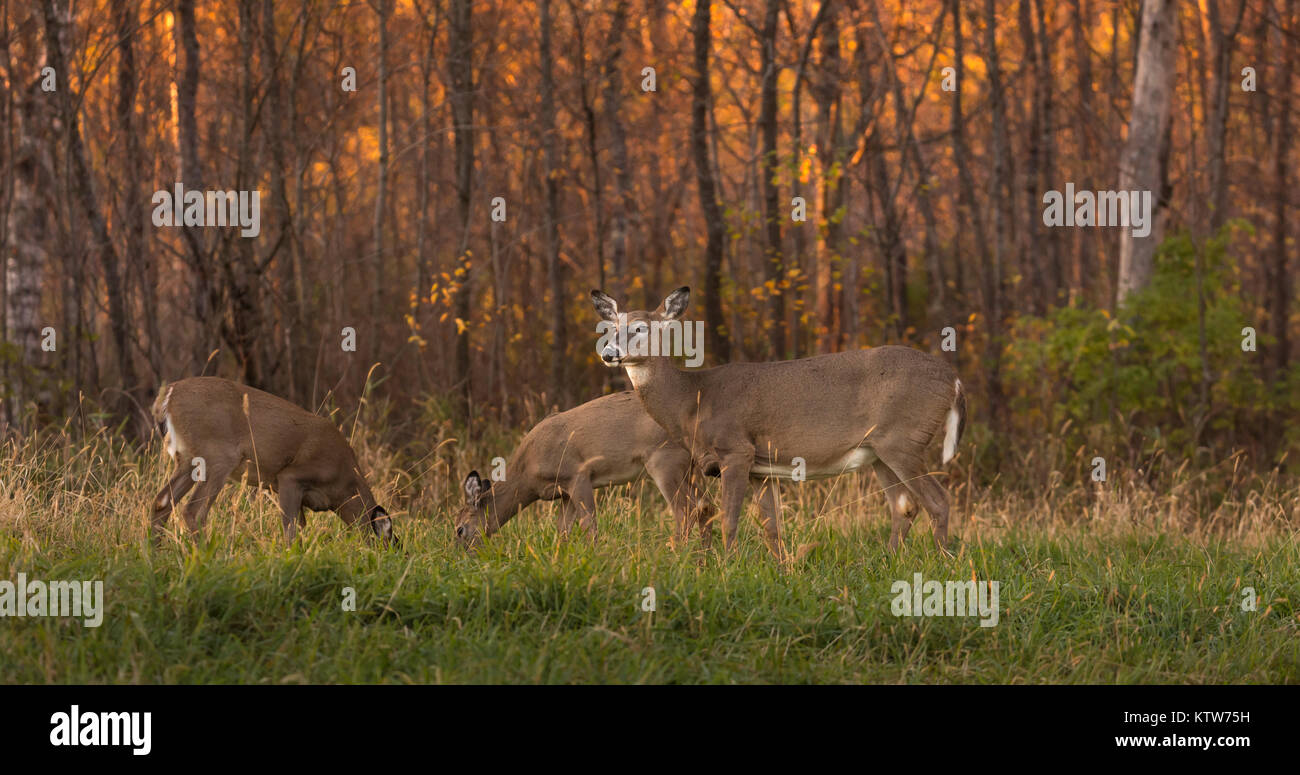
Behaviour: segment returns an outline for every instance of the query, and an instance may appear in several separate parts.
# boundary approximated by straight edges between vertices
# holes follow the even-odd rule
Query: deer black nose
[[[456,532],[457,537],[463,538],[465,533],[465,528],[463,525],[457,527]]]

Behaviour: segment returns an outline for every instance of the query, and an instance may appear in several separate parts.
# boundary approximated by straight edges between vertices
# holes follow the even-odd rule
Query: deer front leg
[[[753,451],[742,454],[734,454],[721,457],[721,495],[723,518],[723,535],[724,551],[728,553],[734,551],[739,519],[749,482],[749,474],[753,461]]]
[[[574,524],[577,518],[577,511],[571,498],[566,495],[560,498],[560,509],[557,519],[557,526],[559,534],[562,539],[566,539],[570,536]]]
[[[578,523],[580,527],[586,534],[589,540],[594,543],[597,538],[597,528],[595,514],[594,490],[589,477],[586,473],[582,473],[574,479],[568,492],[568,497],[573,503],[578,515]]]
[[[673,550],[679,550],[685,547],[689,538],[691,522],[695,515],[693,511],[692,485],[690,474],[691,464],[689,453],[681,451],[659,451],[649,457],[646,462],[646,470],[669,505],[674,517],[674,530],[672,544]]]
[[[302,509],[303,489],[300,483],[293,477],[283,474],[277,478],[278,501],[282,512],[282,523],[286,544],[292,544],[295,540],[300,522],[306,522],[302,518]]]
[[[763,480],[759,490],[758,499],[760,510],[760,522],[764,532],[765,541],[769,550],[778,562],[784,559],[784,553],[780,535],[780,501],[777,479],[768,478]]]

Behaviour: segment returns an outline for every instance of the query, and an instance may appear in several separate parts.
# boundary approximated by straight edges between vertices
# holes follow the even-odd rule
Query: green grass
[[[871,479],[809,486],[785,504],[786,544],[802,557],[781,569],[768,557],[752,517],[746,517],[736,554],[670,551],[664,505],[647,485],[599,492],[601,534],[597,543],[558,540],[547,504],[533,505],[476,554],[466,555],[451,542],[452,481],[443,473],[428,491],[369,446],[363,455],[387,501],[408,506],[398,517],[401,552],[384,551],[328,514],[311,515],[302,545],[284,547],[272,498],[247,488],[228,487],[212,514],[205,541],[175,540],[157,551],[145,545],[145,510],[166,473],[160,461],[96,438],[79,446],[51,440],[6,448],[0,475],[0,579],[103,579],[107,603],[102,626],[88,629],[77,619],[0,618],[0,681],[95,683],[497,682],[738,683],[769,682],[1175,683],[1300,682],[1300,613],[1295,609],[1300,560],[1294,528],[1294,492],[1236,502],[1238,529],[1175,528],[1184,517],[1167,500],[1131,492],[1089,500],[1077,493],[1042,494],[1056,507],[956,487],[955,559],[937,554],[924,516],[897,557],[885,551],[889,521]],[[895,617],[891,584],[919,572],[927,579],[1000,581],[1000,623],[984,629],[977,618]],[[1242,587],[1258,592],[1258,611],[1241,611]],[[657,611],[641,611],[644,587],[655,589]],[[356,611],[342,610],[346,587],[356,590]],[[1247,523],[1245,514],[1282,514]]]

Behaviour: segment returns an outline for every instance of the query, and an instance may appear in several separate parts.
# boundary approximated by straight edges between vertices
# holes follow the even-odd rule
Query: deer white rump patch
[[[954,404],[949,410],[946,417],[946,424],[942,455],[942,461],[945,465],[954,457],[960,423],[960,418],[956,404],[956,396],[960,394],[961,388],[961,383],[959,379],[954,382]]]
[[[166,439],[166,449],[167,453],[171,459],[176,460],[183,443],[180,439],[169,415],[165,415]]]

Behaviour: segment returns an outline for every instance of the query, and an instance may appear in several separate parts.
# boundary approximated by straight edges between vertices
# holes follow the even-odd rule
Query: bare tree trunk
[[[458,255],[459,286],[456,295],[456,316],[465,323],[456,327],[455,372],[461,399],[461,410],[467,416],[472,393],[469,330],[468,326],[471,304],[472,261],[469,253],[472,209],[472,182],[474,158],[474,142],[473,49],[471,0],[452,0],[449,22],[449,50],[447,63],[451,88],[449,97],[452,109],[456,171],[456,182],[461,232]]]
[[[121,418],[129,416],[133,403],[128,397],[139,393],[143,386],[138,384],[129,342],[133,328],[120,272],[120,263],[99,204],[93,172],[87,160],[81,134],[78,108],[79,98],[67,87],[69,70],[63,48],[62,30],[67,23],[67,9],[56,6],[56,0],[44,0],[44,15],[47,52],[50,66],[63,76],[65,87],[57,92],[67,140],[68,159],[73,175],[73,185],[91,226],[92,252],[98,256],[105,280],[110,328],[117,358],[117,374],[122,392],[110,404]]]
[[[48,257],[44,246],[50,231],[49,215],[56,211],[51,201],[55,187],[54,163],[51,154],[53,144],[45,135],[53,123],[46,96],[39,91],[39,77],[23,82],[14,76],[11,63],[7,63],[6,73],[14,83],[24,84],[11,105],[11,121],[6,168],[9,190],[6,244],[4,312],[6,339],[16,344],[18,359],[9,373],[10,407],[7,411],[11,422],[18,421],[24,405],[37,398],[38,374],[46,364],[40,347],[41,313],[40,307]]]
[[[259,242],[268,245],[267,252],[257,263],[266,266],[286,243],[296,241],[285,176],[287,167],[284,133],[284,119],[287,112],[285,95],[282,85],[285,66],[282,62],[278,45],[273,0],[262,0],[262,21],[261,56],[267,92],[263,106],[264,135],[271,154],[270,175],[270,200],[273,219],[264,219],[264,236]],[[263,351],[261,358],[271,369],[286,365],[286,373],[278,380],[273,373],[262,374],[262,379],[267,385],[276,387],[278,392],[297,400],[295,373],[296,353],[293,342],[300,328],[302,295],[294,260],[282,262],[281,281],[288,301],[278,322],[288,344],[282,358],[268,358]],[[272,335],[258,335],[259,348],[268,349]]]
[[[895,341],[904,341],[910,324],[907,300],[908,268],[906,251],[902,239],[902,220],[891,192],[895,188],[889,177],[884,150],[878,147],[873,152],[869,152],[870,159],[869,164],[874,184],[872,191],[879,205],[881,217],[880,227],[874,231],[877,243],[884,260],[886,283],[888,291],[888,310],[893,323]]]
[[[1146,288],[1151,278],[1155,251],[1162,239],[1167,205],[1162,195],[1165,176],[1164,153],[1152,153],[1165,145],[1170,128],[1170,108],[1174,87],[1178,3],[1174,0],[1145,0],[1142,8],[1141,37],[1135,73],[1133,99],[1127,141],[1119,173],[1118,189],[1125,191],[1150,191],[1154,203],[1150,235],[1136,239],[1129,228],[1120,235],[1120,266],[1117,293],[1117,305],[1133,292]]]
[[[4,133],[0,140],[0,169],[5,172],[0,184],[0,341],[9,342],[8,317],[8,293],[7,270],[11,248],[9,228],[14,188],[14,137],[15,119],[13,66],[9,42],[9,0],[0,0],[0,62],[4,69],[3,79],[11,86],[0,95],[0,123],[4,128]],[[5,386],[0,392],[0,439],[7,435],[11,423],[8,390],[12,380],[10,359],[0,359],[0,383]]]
[[[620,90],[623,44],[628,18],[628,0],[618,0],[612,14],[611,25],[606,45],[606,55],[602,80],[603,86],[605,120],[610,134],[610,160],[613,165],[617,192],[610,210],[612,287],[617,291],[616,298],[624,298],[628,273],[627,250],[629,230],[629,213],[633,206],[632,180],[627,145],[626,130],[622,117]]]
[[[389,171],[388,128],[388,77],[387,60],[389,44],[388,33],[389,0],[377,0],[376,10],[378,18],[378,81],[377,85],[378,117],[377,125],[378,147],[377,181],[374,220],[374,253],[372,265],[373,281],[369,314],[371,360],[379,359],[378,347],[381,339],[378,329],[381,317],[380,312],[383,306],[385,246],[384,235],[384,223]]]
[[[1293,276],[1288,270],[1288,239],[1287,214],[1290,207],[1292,126],[1291,117],[1294,81],[1296,34],[1294,0],[1283,0],[1274,37],[1275,47],[1283,48],[1282,59],[1275,76],[1279,82],[1276,93],[1277,111],[1273,141],[1274,183],[1272,244],[1270,254],[1268,303],[1272,334],[1276,340],[1272,361],[1275,380],[1285,375],[1290,359],[1289,311],[1293,296]]]
[[[647,164],[645,173],[649,196],[656,202],[670,201],[673,205],[668,208],[649,208],[650,227],[641,232],[646,236],[643,251],[651,276],[643,291],[643,302],[648,309],[657,302],[665,293],[663,274],[664,262],[670,252],[669,224],[681,200],[683,188],[682,181],[689,175],[691,160],[687,155],[678,167],[681,171],[677,187],[669,193],[664,184],[664,171],[659,164]],[[676,41],[670,43],[666,20],[668,16],[667,0],[646,0],[647,7],[651,61],[662,60],[672,52],[677,52]],[[650,146],[656,154],[662,152],[665,139],[671,140],[671,135],[663,131],[664,100],[656,99],[651,101],[647,125],[647,136],[655,140]]]
[[[1060,230],[1046,228],[1042,223],[1040,203],[1041,192],[1055,187],[1052,157],[1053,130],[1052,115],[1052,82],[1053,76],[1049,39],[1041,0],[1019,0],[1019,28],[1028,63],[1030,82],[1033,86],[1026,156],[1026,167],[1023,178],[1025,218],[1019,253],[1023,263],[1022,270],[1036,288],[1029,303],[1035,313],[1041,315],[1055,302],[1062,283],[1058,238]]]
[[[884,33],[877,4],[873,1],[870,5],[873,26],[894,104],[895,142],[900,151],[899,171],[897,177],[891,182],[883,149],[873,154],[869,164],[875,181],[874,194],[880,204],[884,225],[875,236],[884,256],[890,310],[894,317],[895,331],[900,340],[905,339],[907,330],[912,324],[908,303],[907,288],[909,270],[903,232],[904,228],[903,218],[898,206],[897,195],[906,180],[909,162],[916,167],[918,204],[925,223],[925,258],[930,282],[938,286],[934,295],[943,296],[943,282],[935,231],[935,219],[926,186],[927,170],[914,130],[916,105],[908,106],[897,71],[894,52]],[[936,42],[935,57],[938,50],[937,42],[942,35],[943,21],[946,11],[942,9],[933,27]],[[926,73],[933,69],[933,55]]]
[[[418,293],[428,293],[434,272],[428,249],[428,211],[431,205],[430,188],[430,179],[433,174],[435,143],[433,124],[434,105],[431,98],[430,81],[436,65],[435,52],[437,46],[442,6],[435,0],[433,6],[434,20],[428,24],[428,37],[422,65],[421,170],[421,196],[420,200],[421,224],[417,246],[419,265]]]
[[[218,245],[217,267],[221,274],[221,295],[214,302],[226,299],[220,322],[220,334],[238,363],[242,380],[251,386],[267,389],[265,370],[266,360],[266,306],[262,303],[264,267],[274,254],[276,247],[272,246],[267,257],[259,262],[255,246],[250,240],[237,236],[224,235]],[[257,176],[252,169],[254,163],[252,146],[253,128],[257,121],[258,100],[255,93],[252,63],[256,46],[253,38],[257,8],[255,0],[239,0],[240,92],[239,139],[236,154],[236,179],[241,190],[250,189]]]
[[[1056,180],[1056,113],[1054,97],[1054,80],[1053,45],[1049,21],[1046,17],[1044,0],[1034,0],[1041,63],[1044,75],[1037,84],[1036,96],[1039,116],[1041,176],[1042,183],[1038,193],[1051,187]],[[1064,256],[1063,236],[1060,229],[1053,229],[1046,237],[1046,278],[1049,296],[1052,302],[1061,302],[1067,284],[1066,272],[1063,266]],[[1031,210],[1036,210],[1041,201],[1036,197],[1028,204]],[[1035,225],[1041,225],[1041,217]]]
[[[612,290],[616,298],[623,298],[620,291],[623,278],[615,276],[612,281],[607,276],[604,241],[606,232],[603,171],[600,163],[597,120],[594,102],[595,98],[590,90],[586,67],[587,52],[585,20],[591,18],[581,12],[578,0],[567,0],[574,26],[577,49],[575,58],[580,77],[579,91],[586,141],[587,158],[592,170],[593,226],[593,236],[598,288]],[[621,370],[611,370],[607,380],[622,379]],[[621,372],[616,378],[614,372]]]
[[[1079,190],[1095,190],[1093,184],[1097,161],[1098,116],[1094,113],[1093,88],[1092,53],[1088,37],[1091,18],[1086,16],[1085,7],[1086,0],[1071,0],[1073,12],[1071,28],[1079,107],[1073,119],[1076,130],[1076,140],[1082,152],[1082,160],[1075,163],[1083,171],[1076,182]],[[1077,247],[1073,275],[1074,284],[1086,294],[1092,285],[1093,271],[1100,271],[1100,266],[1095,262],[1096,242],[1090,229],[1073,229]]]
[[[196,107],[200,73],[200,53],[197,36],[194,4],[195,0],[174,0],[176,9],[173,33],[176,52],[177,128],[177,179],[188,190],[204,190],[204,185],[198,150],[199,140],[196,116]],[[194,344],[192,368],[185,371],[193,374],[205,366],[209,354],[216,344],[220,321],[218,317],[220,306],[219,293],[203,233],[195,227],[183,226],[182,233],[186,248],[186,257],[194,279],[193,316],[199,327],[199,336]]]
[[[845,325],[843,318],[844,226],[842,208],[847,177],[844,168],[848,151],[843,129],[842,100],[844,76],[839,41],[840,28],[838,15],[833,8],[824,22],[826,30],[820,41],[818,70],[809,87],[817,107],[818,133],[816,137],[818,164],[821,177],[821,205],[820,226],[824,237],[815,286],[819,319],[824,329],[821,347],[824,352],[841,350]],[[838,283],[841,287],[840,292],[835,291]]]
[[[916,171],[916,194],[925,227],[924,248],[930,290],[928,307],[930,314],[943,310],[946,287],[946,282],[937,233],[937,220],[930,194],[931,182],[930,169],[915,131],[915,117],[920,98],[909,106],[894,58],[893,52],[885,38],[877,3],[873,1],[870,6],[878,43],[887,55],[884,59],[890,81],[896,119],[898,123],[898,141],[902,148],[900,171],[896,188],[900,188],[905,178],[909,158]],[[925,72],[927,82],[939,50],[947,11],[945,7],[940,11],[933,27],[934,53]]]
[[[1009,212],[1012,196],[1009,141],[1007,135],[1005,102],[997,40],[996,0],[985,0],[985,24],[984,55],[987,65],[990,93],[990,111],[992,118],[992,132],[991,145],[993,149],[989,190],[993,215],[993,243],[989,263],[984,266],[985,304],[989,334],[987,377],[990,412],[996,426],[1005,422],[1006,404],[1001,374],[1004,319],[1002,266],[1009,247],[1015,241],[1009,235],[1012,219]]]
[[[630,226],[629,213],[635,209],[631,166],[627,144],[627,132],[623,116],[621,93],[623,51],[628,21],[628,0],[618,0],[613,11],[606,46],[607,52],[602,75],[605,120],[610,136],[610,158],[617,190],[610,211],[611,264],[612,276],[610,284],[615,291],[616,298],[625,298],[629,274],[628,249]],[[607,383],[612,390],[630,389],[623,370],[606,370]],[[595,138],[593,127],[592,137],[593,155]]]
[[[565,303],[565,274],[560,260],[559,209],[559,165],[556,135],[558,131],[555,101],[554,65],[552,51],[552,21],[550,0],[539,0],[541,83],[541,127],[545,172],[545,223],[547,271],[551,297],[550,325],[551,333],[551,352],[550,375],[552,400],[562,407],[568,407],[567,326]]]
[[[834,3],[822,3],[807,32],[798,62],[792,93],[792,141],[794,174],[792,184],[792,197],[803,197],[803,165],[804,143],[802,129],[802,102],[803,86],[807,80],[807,66],[818,30],[827,17],[834,13],[836,7]],[[793,357],[800,358],[806,353],[805,339],[815,344],[815,327],[824,323],[819,314],[818,301],[820,297],[818,282],[820,274],[817,256],[813,256],[809,273],[807,254],[808,234],[807,223],[794,226],[794,252],[791,263],[798,272],[800,282],[811,281],[813,314],[810,319],[812,332],[800,327],[796,316],[796,327],[793,333]],[[806,305],[808,300],[808,293],[794,296]]]
[[[761,104],[759,122],[762,139],[762,186],[764,221],[766,239],[764,268],[769,295],[768,306],[768,346],[771,357],[782,358],[786,355],[787,331],[786,306],[783,286],[785,277],[782,243],[782,219],[779,187],[776,179],[782,170],[777,145],[778,125],[778,108],[777,93],[779,70],[776,60],[776,42],[780,5],[779,0],[766,0],[761,40]]]
[[[729,336],[726,331],[721,301],[723,242],[725,236],[723,218],[717,195],[716,181],[710,157],[709,142],[709,110],[712,99],[708,63],[711,44],[710,17],[710,0],[698,0],[693,20],[694,62],[695,78],[693,89],[691,144],[697,176],[698,191],[706,227],[705,288],[706,344],[719,363],[729,362],[731,355]]]
[[[122,151],[123,164],[122,201],[124,244],[129,283],[134,281],[139,298],[145,337],[148,341],[147,356],[155,381],[161,374],[163,359],[157,305],[157,269],[153,253],[147,250],[144,235],[145,217],[143,203],[147,201],[141,182],[140,171],[143,165],[138,129],[134,118],[138,86],[134,40],[139,21],[135,6],[126,0],[113,0],[112,7],[118,44],[119,63],[117,84],[116,119],[124,144]]]
[[[1236,39],[1244,18],[1247,0],[1238,0],[1236,14],[1231,26],[1226,28],[1220,12],[1220,0],[1207,0],[1212,52],[1213,93],[1207,110],[1206,127],[1208,149],[1210,213],[1209,228],[1214,233],[1225,223],[1227,216],[1226,138],[1230,86],[1233,81],[1231,56],[1236,46]]]

